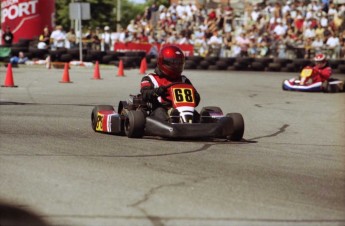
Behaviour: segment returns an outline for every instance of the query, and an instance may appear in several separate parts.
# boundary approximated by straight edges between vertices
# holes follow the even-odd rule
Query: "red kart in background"
[[[309,66],[308,66],[302,69],[299,77],[297,78],[292,78],[288,80],[284,80],[282,85],[282,89],[288,91],[293,91],[314,92],[323,92],[332,93],[343,92],[345,91],[344,86],[344,81],[334,78],[330,78],[327,80],[323,82],[313,82],[311,78],[313,75],[313,68]]]

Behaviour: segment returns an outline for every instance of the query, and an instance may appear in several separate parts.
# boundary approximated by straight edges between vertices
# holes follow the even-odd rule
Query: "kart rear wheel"
[[[330,93],[336,93],[340,92],[340,87],[336,84],[328,84],[327,88],[327,92]]]
[[[126,121],[125,119],[124,129],[127,136],[127,137],[132,138],[141,138],[143,137],[145,128],[146,120],[144,113],[142,111],[138,111],[132,110],[130,111],[128,111]]]
[[[232,118],[233,124],[233,132],[230,138],[230,140],[235,141],[241,141],[243,137],[245,125],[244,127],[244,120],[241,114],[239,113],[229,113],[225,116]]]
[[[92,111],[91,118],[91,124],[92,128],[96,133],[96,129],[98,121],[98,112],[101,111],[114,111],[114,110],[113,106],[109,105],[97,105],[99,106],[95,106]]]
[[[220,107],[214,106],[205,106],[207,107],[203,107],[200,112],[200,117],[201,123],[209,123],[214,122],[214,119],[210,116],[214,115],[218,115],[222,116],[223,114],[223,112]]]

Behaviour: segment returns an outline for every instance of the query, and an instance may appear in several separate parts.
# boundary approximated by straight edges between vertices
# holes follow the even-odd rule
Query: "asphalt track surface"
[[[246,125],[243,142],[229,142],[222,140],[188,141],[172,141],[150,137],[138,139],[95,133],[90,127],[90,115],[94,105],[107,104],[117,106],[118,102],[138,92],[141,76],[138,69],[125,70],[125,76],[119,78],[116,67],[102,66],[100,70],[101,80],[93,80],[93,68],[70,68],[69,73],[71,83],[61,83],[63,70],[24,66],[13,70],[14,82],[17,88],[0,88],[0,199],[4,205],[32,212],[50,225],[111,226],[117,225],[162,226],[299,225],[345,225],[345,93],[336,94],[289,92],[281,91],[282,80],[296,76],[292,73],[219,71],[185,71],[201,94],[202,100],[198,109],[204,106],[220,106],[225,113],[238,112],[243,115]],[[1,83],[5,80],[6,68],[0,67]],[[12,217],[2,213],[2,225]],[[344,80],[344,75],[333,75]],[[16,217],[17,222],[25,218]]]

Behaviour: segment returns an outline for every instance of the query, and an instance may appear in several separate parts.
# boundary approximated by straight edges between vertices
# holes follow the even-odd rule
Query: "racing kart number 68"
[[[208,106],[201,109],[200,113],[195,110],[196,105],[194,94],[194,88],[192,85],[183,83],[172,83],[167,90],[169,99],[172,107],[167,112],[167,120],[161,120],[151,115],[153,111],[151,105],[143,101],[141,95],[130,95],[128,100],[119,102],[117,110],[111,105],[99,105],[94,107],[91,114],[91,124],[94,131],[97,132],[119,135],[126,135],[130,138],[141,138],[144,136],[157,136],[165,138],[178,139],[218,138],[222,138],[235,141],[242,140],[244,132],[244,119],[240,113],[229,113],[224,115],[220,107],[212,106]]]

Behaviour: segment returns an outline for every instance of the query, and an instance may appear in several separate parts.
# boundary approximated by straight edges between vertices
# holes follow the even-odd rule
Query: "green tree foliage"
[[[102,28],[108,24],[114,32],[116,28],[117,10],[117,0],[80,0],[79,2],[82,2],[90,3],[91,16],[92,20],[83,20],[82,24],[84,29],[90,27],[100,27]],[[120,25],[125,28],[129,23],[133,19],[144,14],[145,8],[151,6],[154,0],[149,0],[144,4],[135,4],[128,0],[121,0],[121,18]],[[59,24],[63,26],[65,30],[74,25],[69,18],[69,4],[72,2],[78,2],[77,0],[56,0],[56,13],[55,24]],[[169,5],[169,0],[161,0],[155,1],[159,4]]]

